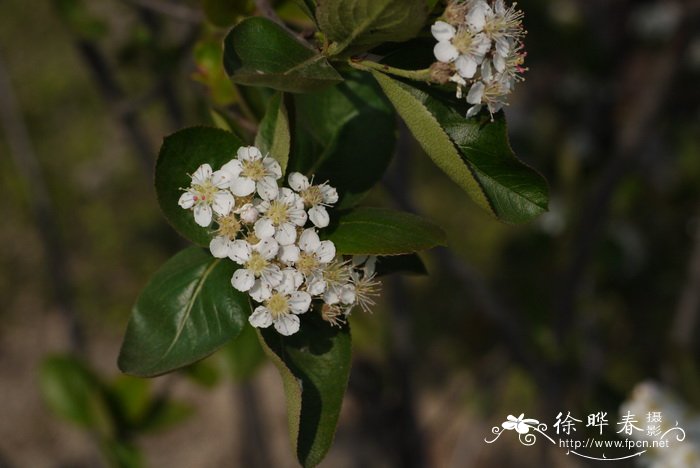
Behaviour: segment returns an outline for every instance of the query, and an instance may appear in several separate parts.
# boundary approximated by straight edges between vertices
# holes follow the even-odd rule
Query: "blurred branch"
[[[555,301],[555,310],[558,320],[556,332],[560,346],[567,342],[574,323],[576,304],[587,270],[608,215],[610,203],[620,183],[639,163],[644,153],[644,144],[646,137],[653,129],[653,124],[661,110],[672,84],[685,48],[688,31],[688,19],[680,26],[674,38],[665,49],[660,50],[656,55],[647,57],[649,51],[645,49],[637,51],[628,62],[620,69],[624,71],[634,70],[633,62],[641,59],[652,62],[645,64],[646,76],[644,81],[638,80],[638,75],[621,77],[618,85],[624,88],[632,82],[638,85],[636,94],[626,104],[628,109],[620,123],[621,128],[611,149],[612,157],[584,206],[575,231],[571,249],[571,259],[568,266],[563,273],[561,287]]]
[[[698,324],[698,314],[700,311],[700,222],[698,222],[694,236],[694,243],[688,267],[687,277],[678,302],[675,313],[675,317],[672,324],[670,336],[672,342],[681,349],[689,349],[694,342],[693,337]]]
[[[151,10],[155,12],[177,20],[194,24],[201,24],[204,20],[204,16],[200,11],[193,9],[181,4],[177,4],[162,0],[123,0],[124,2]]]
[[[20,175],[24,182],[39,236],[43,245],[47,270],[56,305],[67,323],[70,346],[73,352],[80,354],[84,352],[85,344],[84,333],[73,304],[69,270],[61,234],[55,217],[50,195],[26,125],[22,116],[19,104],[16,98],[10,77],[5,67],[4,60],[0,56],[0,123],[6,136],[12,157]]]

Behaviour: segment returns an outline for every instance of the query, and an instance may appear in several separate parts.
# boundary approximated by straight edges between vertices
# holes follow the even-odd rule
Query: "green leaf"
[[[349,376],[351,357],[351,340],[349,328],[336,328],[323,321],[318,314],[309,311],[308,316],[303,317],[300,332],[285,338],[271,328],[260,330],[260,336],[263,347],[281,374],[286,395],[289,430],[293,448],[301,465],[305,467],[312,467],[319,464],[331,446]]]
[[[446,97],[437,96],[435,91],[420,89],[390,78],[383,74],[372,71],[374,76],[423,149],[440,168],[458,184],[482,207],[503,221],[514,223],[529,221],[548,209],[548,187],[542,176],[516,158],[509,144],[504,113],[497,114],[492,122],[487,118],[465,119],[462,111],[457,109],[459,104],[450,102]]]
[[[263,155],[269,154],[280,163],[283,175],[285,173],[289,156],[291,140],[289,124],[286,108],[284,104],[284,97],[283,93],[277,93],[269,101],[265,115],[260,123],[258,133],[255,140],[255,144],[261,151]]]
[[[337,188],[341,198],[338,207],[345,208],[355,205],[380,180],[390,162],[394,152],[396,137],[396,118],[393,108],[373,79],[367,73],[354,72],[344,75],[345,81],[337,86],[318,92],[294,96],[297,113],[296,139],[298,146],[305,138],[310,139],[311,148],[295,147],[294,160],[290,163],[291,169],[313,175],[317,181],[329,181],[331,185]]]
[[[320,29],[333,43],[327,52],[331,55],[335,55],[348,49],[348,53],[357,53],[371,48],[384,42],[400,42],[408,40],[417,35],[427,18],[428,9],[425,0],[319,0],[316,15]]]
[[[444,231],[433,223],[413,214],[378,208],[367,208],[363,207],[354,210],[340,217],[336,224],[332,225],[329,233],[325,234],[325,238],[333,241],[339,254],[356,255],[395,255],[408,254],[445,244],[446,238]]]
[[[291,35],[279,25],[265,18],[251,17],[244,20],[234,27],[227,36],[224,43],[224,66],[231,79],[236,83],[245,85],[270,87],[278,90],[297,93],[312,91],[341,82],[342,78],[320,53]]]
[[[155,186],[159,204],[167,219],[179,233],[192,242],[202,246],[208,246],[212,236],[211,230],[200,226],[195,223],[192,211],[183,209],[177,204],[183,189],[189,187],[191,183],[189,174],[193,174],[202,163],[209,163],[215,171],[235,157],[237,150],[243,143],[233,134],[220,129],[207,127],[193,127],[176,132],[165,139],[160,151],[156,165]]]
[[[64,419],[84,427],[105,430],[109,425],[109,412],[102,390],[102,385],[98,377],[79,359],[71,356],[57,355],[48,357],[43,361],[39,370],[39,381],[43,399],[47,405],[55,414]]]
[[[156,272],[139,297],[132,313],[121,350],[118,363],[121,370],[126,373],[138,376],[156,376],[190,364],[205,357],[239,334],[250,312],[248,296],[232,288],[230,281],[235,269],[233,262],[214,258],[207,251],[192,246],[175,255]]]

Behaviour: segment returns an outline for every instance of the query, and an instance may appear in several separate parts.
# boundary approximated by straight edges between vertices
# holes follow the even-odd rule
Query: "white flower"
[[[252,247],[246,240],[237,240],[232,242],[229,251],[229,257],[243,267],[235,271],[231,281],[234,288],[243,292],[248,291],[251,297],[258,302],[261,302],[269,297],[271,293],[271,288],[277,287],[284,278],[279,266],[272,261],[277,253],[278,245],[274,239],[264,238]]]
[[[224,189],[230,184],[231,176],[227,172],[220,170],[213,173],[210,164],[202,164],[191,177],[191,185],[181,196],[178,202],[179,206],[185,209],[193,209],[195,222],[202,227],[208,227],[211,223],[213,214],[212,210],[220,216],[227,216],[235,204],[235,199],[231,193]]]
[[[350,273],[350,278],[354,291],[354,295],[353,306],[357,305],[365,312],[370,313],[372,308],[376,305],[375,298],[379,296],[379,291],[381,286],[381,282],[375,279],[376,275],[376,266],[377,256],[355,256],[353,259],[353,268]]]
[[[235,210],[235,211],[243,222],[249,224],[254,224],[259,217],[259,212],[256,206],[252,203],[246,203]]]
[[[496,0],[493,9],[484,10],[484,20],[482,29],[488,38],[494,42],[495,46],[495,56],[499,56],[503,58],[507,57],[510,49],[514,40],[519,40],[525,33],[522,24],[522,20],[524,15],[522,11],[516,9],[514,4],[506,9],[504,0]]]
[[[320,295],[326,290],[326,282],[323,276],[324,266],[331,262],[335,258],[336,252],[335,246],[332,241],[327,240],[321,241],[315,229],[311,228],[303,231],[299,238],[298,246],[300,250],[297,258],[294,260],[295,268],[303,275],[307,282],[307,291],[313,295]]]
[[[278,186],[276,181],[283,176],[279,163],[270,156],[263,157],[259,149],[253,146],[239,148],[237,152],[237,159],[233,159],[222,167],[222,170],[228,171],[231,175],[230,189],[233,194],[241,197],[250,195],[257,191],[258,195],[265,200],[270,200],[276,198],[278,193]]]
[[[311,297],[309,293],[303,291],[293,290],[292,291],[276,289],[265,301],[263,305],[257,307],[248,319],[252,326],[259,328],[266,328],[273,324],[279,334],[286,336],[294,334],[300,329],[300,320],[297,314],[302,314],[308,311],[311,303]]]
[[[466,117],[469,118],[479,113],[483,106],[486,105],[493,119],[493,114],[502,109],[505,104],[505,98],[510,92],[510,82],[503,77],[499,77],[487,82],[481,81],[477,81],[472,85],[466,98],[467,102],[474,105],[467,112]]]
[[[308,216],[311,221],[316,227],[321,228],[328,226],[330,218],[326,208],[331,206],[337,202],[339,197],[336,189],[325,183],[318,185],[312,185],[306,176],[298,172],[294,172],[289,175],[288,180],[289,185],[294,191],[298,192],[305,205],[308,209]]]
[[[258,204],[257,210],[264,215],[255,222],[254,229],[257,237],[260,238],[274,237],[280,245],[289,245],[295,242],[297,234],[296,227],[303,227],[307,220],[307,214],[304,208],[304,203],[298,195],[294,193],[291,189],[285,187],[280,189],[279,193],[276,199],[268,201],[264,200]]]
[[[454,63],[459,75],[470,80],[476,74],[477,68],[482,62],[486,54],[491,47],[491,42],[485,34],[481,33],[477,33],[468,27],[461,27],[457,29],[447,23],[438,20],[431,28],[432,34],[438,41],[434,49],[434,54],[438,61],[446,63]]]
[[[217,258],[224,258],[229,256],[232,243],[241,231],[242,225],[235,213],[231,211],[228,215],[217,218],[218,229],[215,231],[216,236],[212,238],[209,245],[212,255]]]

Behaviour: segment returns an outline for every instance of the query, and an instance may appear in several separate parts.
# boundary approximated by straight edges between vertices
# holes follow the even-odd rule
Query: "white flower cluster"
[[[467,118],[475,116],[485,105],[492,116],[506,104],[506,96],[512,92],[516,82],[522,80],[522,73],[526,70],[523,65],[526,54],[521,40],[526,33],[522,24],[523,12],[515,8],[516,4],[506,8],[504,0],[451,0],[446,9],[442,19],[432,25],[431,32],[438,42],[434,48],[434,55],[440,63],[449,65],[452,74],[449,80],[457,84],[457,96],[461,98],[463,94],[462,88],[470,86],[465,100],[472,105],[467,113]]]
[[[240,147],[236,157],[214,172],[209,164],[202,164],[191,177],[192,182],[179,199],[179,204],[183,209],[192,210],[196,224],[206,227],[217,224],[209,248],[214,257],[231,259],[239,265],[231,280],[234,289],[247,293],[258,305],[248,319],[253,326],[263,328],[273,325],[281,335],[292,335],[300,329],[299,314],[307,313],[315,299],[323,319],[334,325],[341,325],[356,305],[367,311],[378,294],[379,283],[375,279],[374,267],[376,258],[356,256],[347,261],[337,255],[333,241],[320,239],[317,228],[326,228],[331,220],[327,209],[339,201],[336,189],[325,183],[315,185],[301,173],[291,173],[288,177],[288,187],[278,187],[278,180],[282,178],[281,166],[272,157],[263,157],[258,147]]]

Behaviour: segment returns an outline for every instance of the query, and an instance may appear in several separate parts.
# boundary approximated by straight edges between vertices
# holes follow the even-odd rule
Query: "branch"
[[[204,20],[204,15],[199,11],[180,4],[176,4],[161,0],[122,0],[133,5],[148,9],[163,15],[177,20],[194,24],[201,24]]]
[[[80,354],[84,353],[85,343],[84,333],[73,304],[69,270],[67,264],[65,251],[49,192],[28,131],[20,110],[9,75],[5,68],[4,62],[0,56],[0,124],[6,136],[11,155],[19,173],[24,182],[39,236],[42,241],[48,274],[56,305],[67,323],[70,346],[73,352]]]

